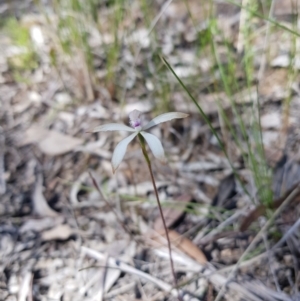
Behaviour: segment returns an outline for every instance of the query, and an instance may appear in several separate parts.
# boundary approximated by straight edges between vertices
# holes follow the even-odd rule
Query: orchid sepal
[[[162,161],[165,161],[165,156],[163,147],[161,142],[157,137],[152,134],[141,131],[140,133],[143,137],[147,143],[149,147],[155,158],[156,158]]]
[[[124,131],[135,132],[135,129],[132,128],[123,124],[113,123],[109,123],[111,124],[105,124],[97,127],[93,129],[93,132],[106,131]]]
[[[119,142],[115,148],[113,153],[111,163],[112,161],[113,174],[119,166],[123,159],[125,155],[127,148],[128,144],[138,135],[138,132],[136,132],[132,134]]]
[[[162,114],[154,118],[147,124],[143,127],[142,126],[142,130],[146,130],[151,128],[152,127],[164,122],[169,121],[173,119],[177,119],[184,118],[188,116],[189,115],[184,113],[178,112],[172,112],[168,113]]]

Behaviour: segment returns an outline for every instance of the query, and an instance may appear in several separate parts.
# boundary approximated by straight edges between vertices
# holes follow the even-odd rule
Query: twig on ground
[[[108,257],[109,259],[108,254],[105,259],[105,264],[103,265],[105,265],[102,275],[103,276],[102,279],[100,294],[99,299],[101,301],[105,300],[103,299],[105,290],[105,283],[107,275],[107,267]]]
[[[116,289],[115,289],[104,295],[104,299],[109,299],[122,294],[133,289],[135,287],[136,283],[137,282],[132,282],[128,284],[126,284],[124,285]]]
[[[245,210],[240,210],[238,211],[237,211],[232,215],[224,221],[221,223],[213,230],[203,237],[196,240],[197,239],[194,239],[194,243],[197,244],[207,244],[213,237],[221,232],[222,232],[223,229],[229,225],[235,220],[245,213]]]
[[[22,284],[19,292],[18,301],[25,301],[30,294],[31,284],[32,277],[32,273],[27,271],[23,278]]]
[[[272,248],[271,250],[273,251],[274,250],[279,247],[283,245],[286,241],[300,226],[300,220],[299,218],[296,222],[284,235]]]
[[[249,291],[239,284],[233,281],[229,283],[227,282],[227,278],[220,274],[219,271],[215,271],[213,266],[209,265],[204,266],[193,260],[190,260],[180,254],[175,253],[173,259],[183,264],[197,275],[184,282],[179,284],[179,287],[183,287],[187,284],[197,280],[202,277],[203,277],[209,280],[215,288],[219,288],[223,285],[227,285],[229,289],[234,291],[235,294],[239,294],[247,299],[245,300],[261,301],[261,299]],[[165,254],[168,252],[159,252],[156,250],[156,254],[160,256],[166,258]],[[185,260],[181,260],[181,258],[184,259]]]
[[[160,280],[131,266],[112,257],[109,257],[107,263],[107,268],[114,268],[122,270],[122,271],[139,277],[156,285],[161,289],[167,293],[171,293],[174,297],[178,297],[178,294],[177,290],[173,289],[171,285]],[[223,276],[219,274],[211,274],[211,272],[208,268],[204,273],[199,272],[198,277],[202,276],[208,278],[209,280],[214,286],[219,287],[222,285],[226,285],[227,279]],[[228,283],[228,287],[237,293],[241,294],[249,300],[257,301],[261,301],[261,299],[257,297],[239,284],[235,282]],[[85,254],[100,261],[105,261],[106,257],[104,254],[83,246],[81,249]],[[186,293],[179,289],[180,294],[183,296],[183,301],[194,301],[199,300]],[[202,267],[200,264],[195,263],[199,268]]]
[[[255,263],[263,259],[267,256],[267,254],[269,253],[265,252],[261,254],[239,264],[239,268],[242,268],[253,265]],[[236,264],[234,264],[229,266],[228,266],[224,268],[218,270],[214,273],[227,273],[234,269],[236,266]]]
[[[292,301],[291,297],[289,296],[285,293],[281,291],[279,291],[277,292],[256,281],[255,282],[251,281],[244,284],[246,288],[247,288],[251,291],[255,292],[255,293],[263,298],[265,299],[263,300],[275,300],[288,301]]]
[[[94,275],[90,277],[89,281],[83,286],[79,289],[79,296],[73,301],[78,301],[82,300],[83,296],[87,293],[88,289],[94,285],[99,279],[101,275],[102,271],[97,271]]]
[[[262,235],[265,247],[265,248],[270,255],[268,256],[267,257],[268,262],[269,264],[269,268],[273,277],[276,288],[279,293],[280,289],[280,288],[278,280],[275,273],[274,268],[271,261],[273,257],[273,253],[271,252],[270,251],[270,247],[266,236],[265,233]]]
[[[173,289],[172,286],[148,274],[136,269],[135,268],[112,257],[109,257],[107,263],[109,267],[122,269],[122,271],[130,274],[135,275],[148,281],[156,285],[163,290],[172,294],[173,296],[178,297],[178,295],[177,290]],[[81,247],[82,251],[86,254],[96,259],[101,261],[105,260],[105,255],[101,253],[86,247]],[[180,289],[180,293],[183,294],[183,293]],[[191,300],[189,299],[183,299],[186,300]]]

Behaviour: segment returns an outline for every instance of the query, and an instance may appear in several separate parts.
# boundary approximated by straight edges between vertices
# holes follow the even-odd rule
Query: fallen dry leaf
[[[68,152],[72,150],[83,143],[83,139],[77,138],[59,133],[60,132],[45,129],[38,125],[32,125],[25,133],[25,138],[21,141],[20,146],[22,146],[33,143],[36,143],[41,151],[45,154],[51,156],[61,155]]]
[[[176,246],[175,247],[183,252],[190,257],[195,260],[202,265],[207,263],[207,259],[205,255],[192,241],[173,230],[168,230],[169,237],[172,245]],[[153,236],[152,239],[161,243],[161,241],[157,236]],[[165,233],[161,230],[159,234],[165,237]]]
[[[60,240],[65,240],[69,238],[74,232],[70,227],[69,225],[65,224],[61,225],[59,225],[47,231],[43,232],[41,236],[43,241]]]
[[[42,127],[35,124],[28,128],[25,132],[23,139],[20,141],[19,146],[24,146],[29,144],[36,143],[40,141],[44,138],[45,138],[48,132],[48,130],[47,130]]]
[[[51,156],[60,155],[68,152],[72,150],[83,143],[83,139],[75,138],[70,136],[64,135],[58,132],[54,131],[49,131],[48,134],[45,139],[44,139],[38,143],[38,145],[41,151],[46,154]]]
[[[203,252],[195,245],[192,241],[173,230],[169,230],[169,235],[170,239],[172,242],[172,244],[176,245],[176,247],[201,264],[205,264],[207,263],[207,259]]]

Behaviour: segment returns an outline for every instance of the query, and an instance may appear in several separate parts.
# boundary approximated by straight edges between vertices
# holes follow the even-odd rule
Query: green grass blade
[[[162,60],[175,77],[181,86],[186,92],[190,98],[194,103],[198,109],[202,117],[208,125],[213,134],[216,138],[220,147],[227,159],[234,174],[236,178],[239,182],[244,191],[249,197],[252,201],[252,199],[244,184],[242,182],[235,168],[231,162],[224,145],[219,137],[219,136],[216,131],[213,127],[209,119],[196,100],[190,92],[186,86],[178,76],[174,70],[164,57],[160,56]]]
[[[300,37],[300,33],[294,30],[289,28],[286,26],[276,21],[275,19],[267,17],[261,14],[256,11],[251,9],[246,6],[244,6],[231,0],[227,0],[227,2],[236,6],[240,7],[240,8],[245,10],[257,17],[265,20],[286,31]]]

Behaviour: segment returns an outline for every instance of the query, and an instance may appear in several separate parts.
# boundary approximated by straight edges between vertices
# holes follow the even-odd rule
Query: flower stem
[[[178,301],[182,301],[179,290],[177,280],[175,273],[174,265],[172,255],[171,243],[165,219],[163,213],[162,207],[159,198],[158,192],[155,181],[152,169],[151,162],[146,149],[145,144],[144,138],[139,133],[138,135],[142,151],[148,167],[150,174],[158,206],[163,224],[166,237],[168,245],[168,249],[169,253],[171,270],[173,276],[174,286],[177,291],[178,295]]]

